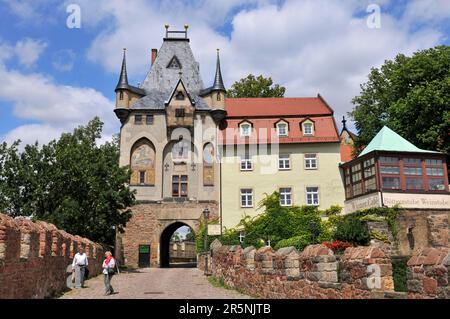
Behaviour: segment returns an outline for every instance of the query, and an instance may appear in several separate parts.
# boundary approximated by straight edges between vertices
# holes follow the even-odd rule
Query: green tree
[[[373,68],[368,77],[368,81],[361,85],[361,93],[353,99],[354,109],[349,113],[355,121],[359,136],[355,142],[357,151],[363,146],[367,145],[381,128],[386,125],[420,148],[450,153],[450,46],[439,46],[433,48],[417,52],[410,57],[400,54],[393,60],[388,60],[379,68]]]
[[[195,235],[190,228],[189,228],[188,232],[187,232],[185,240],[189,242],[195,242],[196,238],[195,239]]]
[[[8,147],[4,142],[0,148],[0,210],[12,216],[27,216],[50,222],[70,233],[86,237],[92,240],[109,244],[114,244],[116,227],[120,232],[131,217],[130,207],[135,201],[134,194],[126,185],[130,176],[129,168],[118,166],[119,151],[117,138],[102,145],[97,145],[104,124],[96,117],[86,126],[75,129],[73,133],[63,133],[60,138],[40,147],[37,143],[33,145],[26,145],[22,152],[18,152],[19,140]]]
[[[241,98],[274,97],[284,97],[285,92],[286,88],[277,84],[274,85],[271,77],[265,78],[261,75],[256,77],[250,73],[247,77],[240,80],[234,83],[231,88],[227,92],[227,96],[231,98]]]
[[[181,242],[181,235],[176,231],[175,231],[172,236],[170,240],[170,242],[174,243],[177,242]]]

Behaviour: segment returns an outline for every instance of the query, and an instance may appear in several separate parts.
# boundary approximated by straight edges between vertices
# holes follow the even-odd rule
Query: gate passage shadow
[[[178,263],[171,263],[169,264],[169,268],[195,268],[197,267],[197,263],[195,262],[182,262]]]

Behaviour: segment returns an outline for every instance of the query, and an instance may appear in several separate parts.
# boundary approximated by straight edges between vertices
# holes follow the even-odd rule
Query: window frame
[[[248,154],[245,155],[240,157],[240,171],[253,171],[253,157]],[[242,167],[243,163],[245,163],[245,168]],[[250,164],[250,167],[248,167],[248,164]]]
[[[290,154],[279,154],[278,157],[278,170],[282,171],[286,171],[291,170],[291,158]],[[283,167],[281,167],[281,163],[283,162]],[[288,164],[286,167],[286,163]],[[280,158],[283,157],[285,158]]]
[[[243,208],[253,208],[254,203],[254,199],[253,197],[254,195],[253,188],[248,188],[244,187],[239,189],[239,199],[240,207]],[[249,193],[245,193],[242,191],[249,191],[247,190],[251,191]],[[245,205],[243,205],[243,201],[245,195]],[[249,202],[249,198],[250,198],[251,205],[248,204]]]
[[[320,206],[320,195],[319,186],[306,186],[305,189],[306,205],[309,206]],[[310,205],[308,202],[308,195],[317,195],[317,204],[311,203]],[[308,191],[308,189],[312,189],[314,188],[317,190],[314,192]],[[314,200],[314,197],[311,198]]]
[[[318,157],[317,153],[305,153],[303,157],[304,159],[304,169],[307,170],[318,170]],[[308,167],[307,164],[308,161],[311,161],[311,164],[313,159],[315,163],[315,167]],[[307,158],[307,156],[312,156],[310,155],[314,155],[314,159],[312,158]]]
[[[252,126],[251,124],[247,122],[244,122],[239,125],[239,132],[241,137],[250,137],[252,133]],[[244,132],[243,128],[248,126],[248,134],[243,134]]]
[[[181,174],[179,175],[172,175],[172,197],[175,198],[186,198],[188,197],[188,193],[189,181],[188,175]],[[176,185],[178,190],[177,195],[175,194],[174,187]],[[185,192],[183,194],[183,188],[185,188]],[[174,179],[177,178],[177,180]]]
[[[315,134],[315,130],[314,123],[310,120],[306,120],[301,124],[302,126],[302,131],[304,136],[314,136]],[[311,132],[309,133],[306,132],[306,127],[307,125],[311,127]]]
[[[293,206],[293,202],[292,187],[280,187],[278,190],[280,197],[280,206],[286,207],[290,207]],[[281,191],[283,190],[289,190],[289,192]],[[285,202],[286,203],[283,203],[283,199]],[[288,200],[289,202],[288,204],[287,202]]]
[[[135,114],[134,117],[134,124],[137,125],[142,125],[143,123],[143,115],[141,114]],[[141,120],[138,120],[139,119]]]
[[[278,138],[279,137],[288,137],[289,135],[289,126],[287,122],[283,121],[280,121],[276,123],[276,129]],[[280,126],[284,126],[285,133],[283,134],[280,133]]]

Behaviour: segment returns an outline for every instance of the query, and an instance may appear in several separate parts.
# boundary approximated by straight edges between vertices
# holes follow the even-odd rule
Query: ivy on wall
[[[388,236],[369,230],[367,223],[373,221],[386,221],[392,236],[396,239],[397,231],[396,219],[400,208],[373,208],[359,211],[346,215],[341,215],[342,207],[338,206],[332,206],[325,210],[320,210],[314,206],[294,206],[288,207],[280,205],[280,199],[278,191],[266,196],[259,204],[259,208],[263,208],[263,213],[253,217],[245,216],[235,228],[224,230],[222,236],[208,236],[208,248],[214,239],[218,238],[223,245],[240,245],[244,247],[253,246],[257,248],[265,246],[270,240],[270,245],[276,249],[284,247],[293,246],[302,251],[308,245],[336,241],[347,245],[368,245],[371,239],[375,238],[384,242],[389,242]],[[197,253],[204,252],[204,243],[205,227],[202,222],[196,236]],[[241,243],[239,237],[241,230],[245,235]],[[209,224],[218,224],[219,220],[214,220]]]

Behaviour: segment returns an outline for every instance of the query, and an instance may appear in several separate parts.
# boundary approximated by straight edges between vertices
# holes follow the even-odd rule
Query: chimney
[[[152,49],[151,64],[152,65],[153,65],[156,59],[157,55],[157,49]]]

